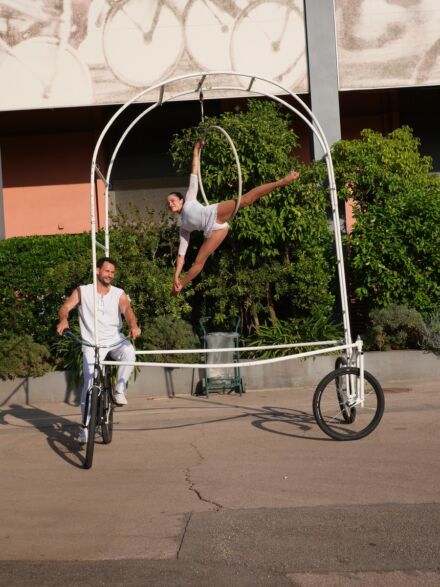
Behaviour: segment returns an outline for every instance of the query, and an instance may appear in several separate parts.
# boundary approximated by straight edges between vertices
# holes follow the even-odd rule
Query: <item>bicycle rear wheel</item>
[[[379,382],[368,372],[364,370],[364,401],[360,402],[355,394],[349,393],[355,391],[361,370],[355,367],[343,367],[328,374],[317,386],[313,399],[313,412],[319,426],[324,433],[337,440],[354,440],[362,438],[371,433],[378,425],[383,415],[384,409],[384,394]]]
[[[102,402],[101,430],[104,444],[108,444],[112,442],[113,426],[113,416],[114,412],[113,410],[112,393],[111,370],[111,366],[105,366],[104,381],[104,386]]]
[[[86,451],[84,464],[84,468],[87,469],[91,468],[93,462],[93,458],[94,450],[96,429],[98,413],[98,396],[100,389],[98,386],[94,385],[90,390],[88,400],[90,403],[90,417],[88,427],[88,435],[86,447]]]

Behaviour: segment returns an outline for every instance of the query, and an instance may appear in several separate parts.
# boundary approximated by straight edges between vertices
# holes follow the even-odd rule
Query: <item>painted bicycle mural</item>
[[[165,78],[199,70],[243,71],[270,78],[298,94],[308,91],[304,0],[0,0],[0,78],[2,82],[0,109],[5,110],[115,103],[127,101],[142,88],[156,84]],[[415,85],[432,85],[440,83],[440,3],[436,0],[335,0],[335,14],[340,90]]]

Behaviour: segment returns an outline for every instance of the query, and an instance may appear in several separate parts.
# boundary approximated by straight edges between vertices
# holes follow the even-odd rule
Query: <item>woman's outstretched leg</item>
[[[256,187],[244,194],[241,198],[239,207],[240,209],[248,206],[254,203],[262,197],[270,193],[277,188],[283,187],[298,179],[300,175],[299,172],[292,171],[283,178],[274,182],[267,183]],[[222,223],[231,219],[235,209],[236,203],[233,199],[218,203],[217,214],[217,222]]]

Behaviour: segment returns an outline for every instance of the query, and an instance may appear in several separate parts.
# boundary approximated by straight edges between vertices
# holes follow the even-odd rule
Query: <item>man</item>
[[[100,345],[112,345],[121,340],[121,345],[113,347],[110,351],[105,348],[100,349],[100,360],[104,359],[109,351],[113,361],[135,362],[135,357],[134,347],[125,338],[121,331],[123,314],[129,326],[129,336],[134,339],[140,336],[141,332],[127,295],[123,290],[111,285],[115,275],[116,265],[114,261],[108,257],[103,257],[97,261],[96,273],[97,277],[97,308],[98,336]],[[94,307],[93,284],[88,284],[76,288],[60,308],[59,313],[59,322],[57,326],[57,334],[62,335],[65,329],[69,328],[68,316],[71,310],[78,306],[79,321],[82,338],[94,345]],[[94,349],[83,345],[83,366],[84,382],[81,397],[81,410],[83,417],[87,392],[92,382],[94,361]],[[133,370],[132,366],[121,366],[118,370],[114,396],[114,402],[119,406],[127,404],[125,392],[129,378]],[[81,443],[87,442],[87,429],[82,427],[79,439]]]

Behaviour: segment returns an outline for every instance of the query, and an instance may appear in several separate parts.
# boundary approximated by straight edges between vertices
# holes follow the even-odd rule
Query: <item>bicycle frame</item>
[[[75,335],[69,330],[65,330],[63,334],[68,335],[80,344],[94,349],[94,357],[93,376],[92,381],[86,392],[84,400],[84,408],[82,416],[82,427],[88,431],[85,437],[86,450],[84,464],[84,468],[88,469],[92,466],[96,433],[99,427],[100,433],[104,444],[109,444],[112,440],[113,428],[113,395],[111,381],[109,381],[111,367],[102,368],[103,363],[100,358],[100,349],[110,349],[119,346],[129,338],[125,337],[113,344],[109,345],[104,345],[92,344]],[[107,359],[108,353],[107,353],[103,360]]]
[[[349,407],[354,407],[359,406],[364,407],[364,361],[363,344],[362,340],[358,338],[353,349],[352,356],[347,358],[347,364],[354,366],[359,369],[359,375],[345,375],[346,393],[346,399]]]
[[[89,412],[90,404],[91,390],[96,387],[98,390],[98,402],[101,397],[104,390],[102,383],[104,382],[104,378],[102,369],[99,360],[99,346],[94,346],[94,361],[93,378],[91,386],[89,386],[85,400],[84,413],[83,412],[82,425],[84,429],[88,427]],[[98,412],[98,417],[100,415]]]
[[[105,386],[105,377],[99,355],[100,349],[104,348],[110,350],[129,339],[129,337],[124,337],[119,341],[111,345],[100,345],[92,344],[77,336],[69,330],[67,330],[63,333],[76,341],[77,343],[94,349],[94,363],[92,384],[88,387],[85,403],[85,407],[82,422],[83,427],[87,429],[88,423],[88,416],[91,391],[93,387],[98,387],[98,399],[102,398],[102,393],[109,393],[109,402],[113,401],[111,390],[108,390]],[[108,352],[104,358],[104,361],[107,360]],[[109,423],[107,419],[105,423]]]

